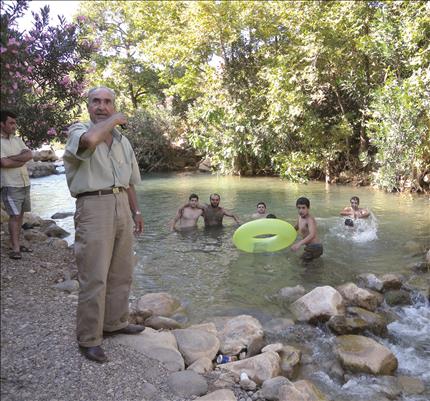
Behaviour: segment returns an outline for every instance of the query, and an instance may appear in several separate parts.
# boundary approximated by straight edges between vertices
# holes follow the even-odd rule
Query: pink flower
[[[7,51],[7,48],[2,47],[1,45],[0,48],[0,53],[3,53]]]
[[[15,91],[16,90],[18,89],[18,85],[15,81],[12,85],[12,87]]]
[[[11,46],[19,43],[16,39],[12,37],[13,38],[9,38],[8,42],[8,46]]]
[[[77,17],[78,22],[85,22],[86,20],[86,16],[82,15],[81,15]]]
[[[63,86],[67,86],[70,82],[70,78],[68,76],[64,76],[61,80],[60,82]]]
[[[33,71],[33,67],[29,66],[27,69],[27,72],[31,74]]]
[[[51,128],[47,131],[47,135],[49,136],[53,136],[57,135],[57,133],[55,129],[56,128]]]

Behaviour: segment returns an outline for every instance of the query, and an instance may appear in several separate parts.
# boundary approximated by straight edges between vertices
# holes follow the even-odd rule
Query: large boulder
[[[218,332],[218,334],[220,341],[220,350],[222,354],[231,355],[237,355],[244,349],[250,349],[253,343],[263,342],[264,331],[259,321],[252,316],[244,315],[240,315],[226,321],[226,322],[222,330]]]
[[[176,372],[170,375],[168,379],[168,384],[173,393],[181,397],[199,396],[207,393],[208,385],[204,378],[197,373],[192,371],[179,371],[181,372]]]
[[[337,290],[329,286],[324,286],[322,287],[318,287],[308,293],[294,302],[290,307],[290,309],[299,321],[307,321],[312,323],[321,320],[327,320],[332,316],[342,314],[344,313],[345,309],[342,296]]]
[[[301,380],[296,382],[286,384],[280,387],[279,392],[279,401],[328,401],[325,395],[311,382],[307,380]]]
[[[373,311],[379,306],[380,302],[380,298],[376,294],[369,291],[365,289],[359,288],[356,284],[352,283],[347,283],[337,287],[337,289],[345,299],[347,305],[358,306],[364,308],[368,310]]]
[[[398,367],[398,363],[397,359],[389,349],[370,338],[357,335],[344,335],[336,338],[335,352],[344,368],[354,372],[368,373],[376,375],[392,375]]]
[[[23,218],[23,225],[25,225],[25,224],[32,227],[37,226],[41,226],[43,223],[43,219],[39,216],[34,213],[30,212],[25,212]]]
[[[32,153],[33,155],[33,161],[38,162],[38,161],[45,162],[53,162],[58,160],[58,158],[55,152],[52,148],[46,147],[42,147],[42,148],[35,150],[34,149]]]
[[[177,347],[175,336],[170,331],[163,332],[159,332],[147,327],[143,332],[137,335],[118,335],[112,338],[112,340],[118,343],[134,349],[137,351],[142,353],[149,357],[162,362],[168,370],[175,371],[184,370],[185,367],[184,360]]]
[[[360,319],[365,321],[366,325],[365,329],[370,331],[379,336],[385,336],[387,333],[387,326],[388,322],[384,317],[379,314],[372,312],[362,308],[356,307],[348,307],[347,312],[348,316],[360,318]]]
[[[358,276],[358,284],[362,287],[368,288],[377,291],[381,292],[383,288],[383,284],[382,282],[375,274],[371,273],[363,273]]]
[[[297,372],[301,359],[302,354],[301,350],[289,345],[284,345],[280,353],[281,361],[281,371],[284,376],[290,379],[294,377]]]
[[[57,170],[55,164],[51,162],[46,162],[36,161],[38,162],[32,161],[30,161],[26,163],[26,164],[29,176],[32,178],[37,178],[47,176],[54,174],[57,174]]]
[[[382,280],[383,286],[383,291],[392,290],[397,290],[401,288],[404,280],[403,276],[399,274],[393,274],[389,273],[391,274],[385,274],[380,277],[381,282]]]
[[[191,329],[178,329],[173,331],[175,337],[177,342],[178,348],[182,355],[187,366],[190,365],[199,359],[206,357],[213,361],[219,349],[220,342],[216,335],[201,330]]]
[[[138,299],[135,304],[133,309],[137,311],[137,312],[145,310],[151,310],[154,315],[169,317],[175,314],[180,307],[180,302],[169,294],[165,292],[161,292],[159,293],[150,293],[146,294]]]
[[[238,379],[242,372],[246,373],[252,381],[261,385],[264,381],[277,376],[280,374],[280,358],[279,354],[271,351],[269,351],[246,359],[219,365],[220,369],[231,371]]]
[[[64,238],[70,235],[70,233],[60,227],[54,222],[50,224],[44,227],[43,227],[42,231],[49,237],[62,238]]]

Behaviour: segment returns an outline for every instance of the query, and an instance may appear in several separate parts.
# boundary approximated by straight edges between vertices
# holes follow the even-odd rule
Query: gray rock
[[[412,302],[411,298],[410,293],[404,290],[390,290],[384,293],[386,303],[391,306],[402,305],[410,305]]]
[[[198,396],[206,394],[208,389],[208,385],[204,378],[198,374],[192,371],[186,370],[187,371],[176,372],[169,376],[168,380],[168,384],[170,388],[173,392],[179,396],[184,397],[188,397],[198,395]]]
[[[52,219],[63,219],[67,217],[73,216],[74,214],[74,212],[58,212],[51,216]]]
[[[279,399],[279,391],[280,387],[286,384],[289,384],[290,382],[288,379],[282,376],[278,376],[264,381],[261,389],[258,393],[259,397],[266,399],[268,401],[275,401]]]
[[[43,232],[49,237],[64,238],[70,235],[70,233],[60,227],[54,223],[55,224],[52,224],[43,229]]]

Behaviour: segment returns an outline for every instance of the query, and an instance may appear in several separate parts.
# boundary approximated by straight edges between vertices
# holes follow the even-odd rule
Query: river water
[[[428,197],[388,194],[378,190],[312,183],[302,185],[285,182],[275,178],[222,177],[203,174],[176,174],[172,175],[148,175],[143,177],[142,185],[137,188],[138,199],[145,222],[145,234],[136,240],[137,263],[133,291],[136,298],[146,293],[166,291],[181,300],[186,312],[186,320],[193,323],[221,315],[251,314],[264,323],[275,317],[291,317],[287,308],[277,302],[274,296],[282,287],[302,285],[308,290],[321,285],[335,285],[354,280],[359,273],[401,273],[412,276],[410,265],[423,260],[423,250],[430,248],[430,203]],[[297,216],[295,202],[298,197],[305,196],[311,200],[311,212],[316,218],[319,236],[324,247],[324,255],[306,266],[299,260],[300,252],[295,253],[288,249],[275,253],[247,254],[235,248],[231,238],[236,228],[232,219],[225,217],[223,229],[205,230],[201,221],[197,230],[184,233],[169,231],[168,224],[179,206],[185,203],[191,193],[198,193],[201,202],[207,202],[209,194],[214,192],[221,194],[221,205],[237,214],[242,222],[249,221],[259,201],[266,202],[269,212],[293,224]],[[400,319],[388,327],[393,339],[386,343],[399,359],[399,373],[419,377],[429,386],[430,382],[430,315],[428,303],[418,296],[415,306],[395,308]],[[74,201],[69,194],[64,175],[56,175],[32,180],[32,195],[33,211],[47,219],[56,212],[74,211]],[[346,227],[339,213],[353,195],[360,196],[360,205],[371,209],[371,218],[362,221],[353,229]],[[322,376],[319,381],[330,387],[331,393],[339,392],[338,399],[366,399],[371,394],[354,394],[354,383],[340,387]],[[56,221],[60,226],[73,233],[72,217]],[[422,395],[403,399],[418,401],[430,399],[430,389]],[[421,276],[414,280],[421,286],[426,279]],[[360,377],[355,377],[356,385],[360,384]]]

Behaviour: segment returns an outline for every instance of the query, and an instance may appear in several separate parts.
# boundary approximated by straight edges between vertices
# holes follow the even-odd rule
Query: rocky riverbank
[[[368,375],[372,380],[373,401],[402,400],[405,394],[421,395],[426,391],[420,379],[398,374],[399,362],[393,353],[384,343],[388,323],[397,319],[390,306],[409,304],[418,298],[428,303],[428,287],[418,290],[410,285],[405,277],[394,275],[379,276],[371,274],[360,275],[355,283],[346,283],[335,288],[327,286],[318,287],[307,293],[302,287],[284,288],[275,296],[279,303],[292,311],[294,319],[278,318],[263,325],[255,318],[247,315],[224,317],[186,327],[177,322],[184,313],[179,302],[168,293],[147,294],[131,303],[132,321],[146,324],[147,329],[138,336],[119,336],[105,339],[104,346],[110,361],[102,366],[81,357],[75,341],[75,315],[78,287],[73,252],[61,237],[65,235],[52,220],[44,220],[29,214],[24,232],[27,243],[35,251],[23,254],[19,261],[9,259],[6,226],[2,225],[1,258],[2,353],[1,358],[2,400],[59,400],[190,401],[257,401],[342,400],[315,380],[315,372],[322,371],[334,381],[344,385],[354,374]],[[428,279],[428,261],[423,254],[423,262],[411,268],[420,277]],[[232,362],[219,365],[215,359],[221,354],[232,357]],[[321,338],[325,339],[324,346],[331,348],[321,361],[320,350]]]

